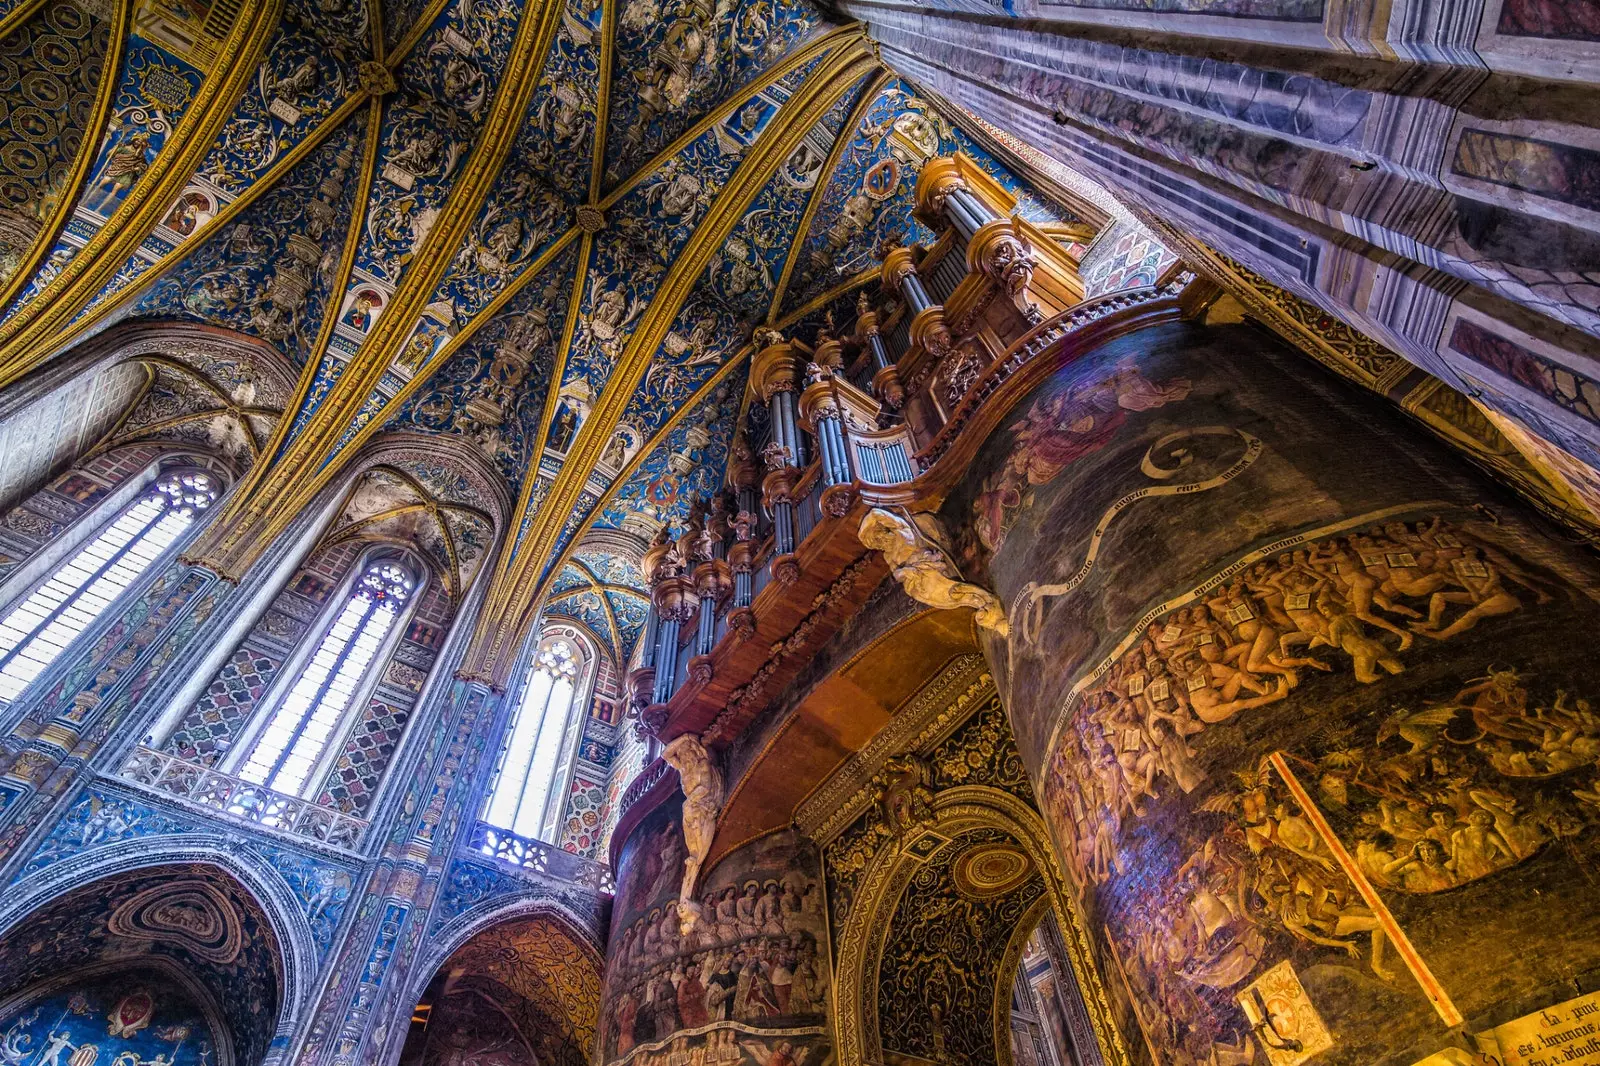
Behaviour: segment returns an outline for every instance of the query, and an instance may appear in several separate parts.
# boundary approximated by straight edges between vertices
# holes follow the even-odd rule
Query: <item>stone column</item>
[[[995,589],[1008,614],[1009,636],[986,633],[987,650],[1067,876],[1081,901],[1076,935],[1098,972],[1079,976],[1102,989],[1133,1062],[1355,1062],[1384,1066],[1468,1061],[1433,1056],[1542,1009],[1570,1020],[1572,999],[1600,967],[1600,921],[1590,880],[1600,855],[1600,666],[1591,648],[1600,615],[1600,572],[1510,497],[1370,398],[1246,326],[1157,325],[1072,357],[1019,399],[987,439],[942,508],[965,576]],[[1533,1038],[1508,1029],[1500,1061],[1521,1062],[1510,1045]]]

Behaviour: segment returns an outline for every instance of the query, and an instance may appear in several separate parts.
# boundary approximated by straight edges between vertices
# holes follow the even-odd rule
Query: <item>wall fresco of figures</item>
[[[764,837],[731,853],[701,878],[703,917],[690,934],[681,933],[675,904],[685,856],[679,803],[669,801],[633,830],[620,855],[602,1018],[603,1062],[662,1066],[698,1061],[710,1066],[798,1066],[821,1063],[830,1055],[825,1022],[829,972],[819,859],[813,845],[788,831]]]
[[[0,1054],[10,1066],[90,1066],[101,1061],[118,1066],[221,1066],[231,1060],[230,1049],[222,1043],[190,996],[169,973],[135,970],[79,980],[48,994],[25,995],[0,1008]]]
[[[1011,635],[987,648],[1134,1059],[1151,1063],[1405,1066],[1526,1014],[1559,1005],[1600,975],[1600,923],[1587,901],[1600,853],[1600,674],[1583,638],[1600,616],[1600,584],[1591,559],[1574,556],[1448,456],[1247,327],[1166,326],[1124,338],[1056,373],[989,440],[944,515],[965,530],[961,553],[970,576],[986,577],[1008,606]]]

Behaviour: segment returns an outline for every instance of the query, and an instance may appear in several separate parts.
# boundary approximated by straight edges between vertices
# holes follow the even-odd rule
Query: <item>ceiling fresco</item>
[[[561,618],[585,625],[604,643],[609,644],[617,661],[626,663],[644,625],[649,596],[640,586],[637,567],[599,549],[576,551],[552,580],[544,612],[545,618]],[[608,582],[608,577],[617,579],[617,583]]]
[[[819,12],[804,0],[629,0],[622,6],[615,32],[613,85],[617,87],[606,140],[605,169],[609,184],[620,181],[725,99],[735,95],[825,25]]]
[[[340,258],[347,229],[339,222],[351,212],[367,123],[366,112],[358,111],[270,190],[237,215],[233,221],[160,276],[132,308],[133,316],[190,320],[227,328],[269,342],[299,366],[318,336],[332,295],[331,277],[319,267],[325,261]]]
[[[542,605],[592,623],[620,651],[631,648],[644,613],[636,564],[599,547],[572,554],[590,527],[647,537],[720,488],[747,378],[752,331],[763,323],[815,332],[822,297],[869,265],[882,239],[928,237],[910,215],[911,191],[925,159],[961,148],[1013,190],[1019,183],[911,87],[872,59],[859,27],[834,27],[805,0],[566,0],[554,8],[508,0],[401,0],[370,9],[357,0],[292,0],[242,98],[233,100],[214,145],[135,254],[66,332],[72,342],[124,319],[193,321],[271,343],[303,376],[244,488],[296,510],[376,432],[431,434],[463,440],[481,452],[518,505],[486,567],[495,583],[489,607],[531,621]],[[111,50],[121,56],[110,117],[59,247],[25,285],[38,292],[134,184],[117,167],[134,166],[130,138],[152,157],[209,71],[137,31]],[[1061,218],[1063,213],[1023,193],[1030,217]],[[570,554],[589,578],[575,586],[567,576]],[[834,293],[843,319],[855,296]],[[141,5],[133,30],[153,24]]]
[[[471,439],[497,466],[514,492],[533,459],[567,305],[574,285],[579,255],[575,242],[552,261],[463,346],[450,356],[392,418],[389,427],[462,434]]]
[[[202,233],[207,223],[236,201],[277,182],[302,149],[327,134],[326,120],[350,100],[358,87],[360,63],[371,57],[367,42],[369,13],[360,0],[289,0],[280,25],[254,77],[186,187],[138,249],[74,321],[81,322],[96,309],[107,307],[112,297]],[[94,236],[160,152],[207,74],[200,56],[177,54],[188,35],[170,23],[178,19],[178,9],[140,2],[120,59],[120,83],[106,122],[95,164],[83,185],[70,220],[43,267],[19,299],[26,301]]]
[[[112,30],[108,20],[90,15],[67,0],[46,3],[0,45],[0,83],[30,85],[31,106],[7,107],[0,119],[7,147],[0,154],[0,285],[8,282],[24,268],[23,258],[39,229],[72,183],[74,165],[92,121],[101,83],[105,74]]]

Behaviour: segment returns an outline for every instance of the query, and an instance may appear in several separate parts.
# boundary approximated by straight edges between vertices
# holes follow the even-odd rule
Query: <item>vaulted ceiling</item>
[[[73,101],[48,131],[11,99],[0,121],[32,132],[38,160],[0,159],[0,281],[7,304],[0,330],[0,385],[13,381],[126,320],[196,322],[271,344],[301,375],[296,393],[201,554],[234,575],[376,435],[398,431],[465,438],[504,479],[517,510],[496,560],[470,668],[494,676],[541,609],[581,621],[625,658],[643,621],[642,579],[617,545],[684,517],[690,502],[720,488],[744,395],[753,327],[806,331],[873,274],[880,242],[930,237],[910,213],[918,168],[928,158],[962,149],[1022,196],[1023,212],[1043,220],[1069,217],[1025,188],[930,98],[880,64],[858,26],[834,26],[806,0],[496,0],[287,0],[280,12],[205,0],[0,0],[0,35],[69,36],[83,55],[105,54],[105,74],[50,72],[52,99]],[[0,64],[27,60],[0,46]]]

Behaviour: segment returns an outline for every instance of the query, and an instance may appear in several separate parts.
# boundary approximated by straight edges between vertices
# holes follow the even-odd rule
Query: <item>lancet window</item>
[[[217,482],[203,471],[188,469],[163,473],[87,542],[0,618],[0,699],[13,701],[32,683],[170,549],[217,498]]]
[[[331,746],[338,741],[351,713],[359,709],[386,657],[383,652],[389,647],[420,591],[417,571],[406,559],[386,556],[370,557],[347,594],[327,614],[319,642],[248,747],[237,772],[241,778],[290,795],[303,795],[322,775],[313,773]]]
[[[586,642],[564,627],[554,627],[544,632],[533,656],[502,754],[483,821],[522,837],[551,841],[559,816],[565,782],[570,778],[577,741],[594,676],[594,657]]]

